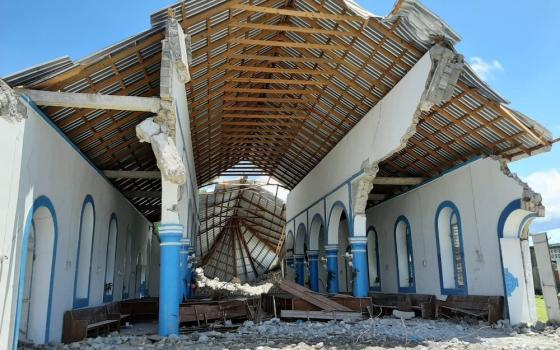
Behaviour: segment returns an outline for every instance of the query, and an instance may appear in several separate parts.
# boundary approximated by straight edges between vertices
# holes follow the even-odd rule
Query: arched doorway
[[[342,202],[335,202],[331,209],[328,221],[328,244],[326,248],[327,252],[327,264],[329,284],[328,289],[329,293],[348,292],[352,292],[352,284],[353,276],[352,264],[350,256],[350,247],[348,239],[351,231],[351,227],[347,211]]]
[[[115,267],[117,247],[118,233],[118,224],[117,219],[115,214],[113,213],[110,220],[108,232],[108,237],[106,257],[105,279],[104,288],[104,294],[103,298],[104,302],[109,302],[113,300],[114,288],[114,283]]]
[[[294,235],[292,231],[288,231],[284,245],[285,249],[285,266],[284,264],[285,272],[284,274],[286,279],[291,280],[295,280],[294,258]]]
[[[47,343],[49,339],[52,287],[56,255],[57,233],[57,223],[55,210],[50,200],[44,195],[35,200],[27,219],[22,244],[22,261],[20,269],[18,300],[16,319],[16,332],[15,343],[19,339],[33,342],[37,344]]]
[[[315,256],[316,254],[317,264],[317,291],[326,293],[328,285],[328,274],[325,253],[326,235],[322,217],[317,213],[312,220],[309,232],[309,251]],[[311,273],[311,255],[309,255],[310,263],[310,271]],[[310,279],[312,277],[310,273]]]
[[[305,246],[306,229],[305,226],[302,222],[298,227],[296,234],[294,249],[295,278],[295,281],[299,284],[303,286],[306,284],[305,261],[306,244]]]
[[[367,253],[368,271],[369,289],[373,291],[379,291],[381,288],[380,270],[379,251],[379,247],[378,236],[377,232],[373,226],[370,226],[367,232]]]
[[[526,323],[531,325],[537,321],[532,269],[528,238],[530,224],[535,217],[535,213],[524,209],[522,205],[521,200],[517,199],[508,204],[501,214],[498,221],[498,234],[501,252],[502,268],[504,287],[508,317],[512,324]]]
[[[91,274],[91,262],[93,250],[93,244],[95,228],[95,208],[93,198],[88,194],[84,200],[82,207],[80,221],[78,241],[78,247],[76,255],[76,264],[74,286],[73,308],[87,307],[89,303],[90,278]]]

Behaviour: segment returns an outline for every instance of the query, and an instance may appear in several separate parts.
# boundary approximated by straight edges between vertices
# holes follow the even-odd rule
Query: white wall
[[[400,215],[404,215],[410,223],[411,228],[415,273],[416,293],[441,295],[436,243],[435,222],[436,209],[444,201],[452,201],[458,208],[461,220],[463,246],[465,258],[468,293],[474,295],[504,295],[501,263],[497,229],[499,217],[504,209],[512,200],[521,198],[523,189],[518,182],[502,173],[499,162],[490,158],[485,158],[474,161],[426,184],[367,210],[367,226],[373,225],[377,231],[380,257],[380,275],[382,292],[398,292],[394,236],[395,222]]]
[[[432,64],[429,51],[413,67],[389,93],[374,106],[301,182],[289,193],[287,201],[287,218],[291,219],[297,214],[360,171],[364,161],[375,162],[393,153],[401,144],[401,140],[411,125],[426,86]]]
[[[22,237],[26,218],[34,200],[40,196],[47,196],[53,204],[56,214],[58,233],[52,300],[49,340],[57,341],[61,338],[63,312],[72,308],[75,270],[81,208],[86,195],[91,194],[95,204],[95,228],[92,259],[89,306],[102,304],[109,223],[111,214],[115,213],[118,221],[117,254],[115,279],[114,300],[120,300],[122,283],[129,277],[123,275],[122,257],[125,253],[127,233],[132,236],[131,255],[135,257],[139,250],[145,257],[147,244],[151,238],[150,223],[102,176],[51,125],[32,108],[28,106],[28,119],[18,124],[8,124],[0,117],[0,142],[3,150],[0,160],[5,170],[0,174],[0,210],[3,214],[0,219],[2,255],[7,256],[11,268],[5,269],[2,265],[0,292],[2,303],[7,302],[3,309],[0,339],[0,344],[10,344],[14,326],[16,307],[16,294],[21,258]],[[158,270],[153,270],[152,280],[158,279]],[[47,293],[49,286],[41,286]],[[157,257],[151,261],[159,261]]]

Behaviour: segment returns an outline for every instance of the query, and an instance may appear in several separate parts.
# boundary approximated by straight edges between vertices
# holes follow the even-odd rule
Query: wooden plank
[[[294,16],[307,18],[322,19],[328,19],[336,21],[353,21],[362,22],[366,19],[360,16],[339,15],[330,13],[318,12],[308,12],[304,11],[290,10],[282,8],[275,8],[259,6],[250,5],[234,4],[231,8],[254,12],[261,13],[266,13],[275,15],[290,16]]]
[[[320,44],[285,41],[261,40],[250,39],[236,38],[232,38],[228,40],[229,43],[245,45],[256,45],[260,46],[273,47],[285,47],[296,48],[309,49],[332,50],[344,50],[347,48],[342,45],[338,45]]]
[[[362,320],[363,316],[361,312],[357,312],[329,311],[318,311],[308,310],[304,311],[296,310],[281,310],[281,318],[289,318],[308,319],[331,320],[356,321]]]
[[[266,78],[229,78],[225,80],[227,81],[245,83],[252,83],[275,84],[298,85],[310,85],[321,86],[328,85],[328,82],[322,82],[311,80],[286,79]]]
[[[278,284],[278,287],[290,294],[306,301],[326,311],[352,311],[352,310],[331,300],[326,297],[312,291],[291,281],[284,280]]]
[[[290,32],[294,32],[312,34],[334,35],[339,36],[356,36],[356,34],[345,31],[311,28],[287,25],[276,25],[257,23],[238,23],[234,24],[231,24],[230,27],[234,27],[256,29],[271,31]]]

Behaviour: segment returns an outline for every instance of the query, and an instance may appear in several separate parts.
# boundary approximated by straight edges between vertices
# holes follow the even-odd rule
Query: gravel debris
[[[539,324],[534,327],[511,327],[505,322],[492,326],[482,322],[475,324],[460,323],[442,320],[430,320],[414,319],[408,320],[386,317],[365,320],[358,322],[308,322],[300,321],[288,323],[273,319],[257,324],[247,321],[235,331],[221,332],[215,330],[193,332],[172,337],[162,337],[153,334],[139,335],[127,335],[125,331],[115,332],[105,337],[90,338],[78,343],[66,344],[52,344],[48,347],[34,347],[30,344],[21,344],[20,349],[79,349],[112,350],[184,349],[195,350],[236,350],[245,349],[268,350],[276,349],[291,350],[313,350],[364,349],[371,350],[384,348],[437,349],[532,349],[560,349],[560,329],[547,324]]]

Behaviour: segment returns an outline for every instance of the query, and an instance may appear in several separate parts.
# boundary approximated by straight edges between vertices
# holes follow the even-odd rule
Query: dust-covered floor
[[[227,324],[210,331],[189,332],[179,336],[163,338],[154,334],[157,330],[156,324],[138,324],[105,337],[101,337],[67,345],[53,344],[53,348],[115,350],[179,349],[200,350],[229,349],[351,349],[409,348],[420,349],[428,348],[443,349],[560,349],[560,329],[540,324],[533,328],[500,326],[494,328],[482,323],[475,325],[454,322],[414,319],[406,321],[393,318],[377,318],[354,323],[340,322],[299,322],[288,323],[273,319],[256,326],[250,320],[239,326]]]

